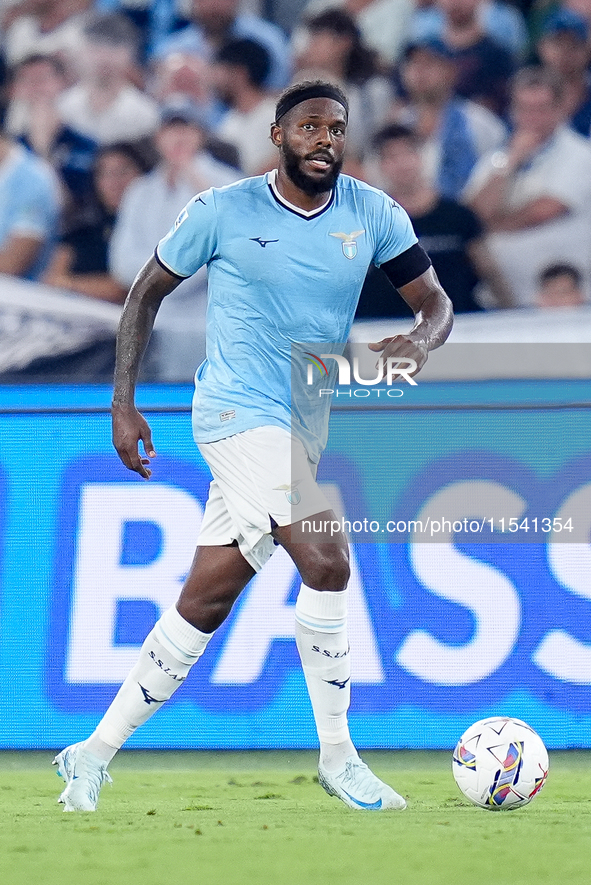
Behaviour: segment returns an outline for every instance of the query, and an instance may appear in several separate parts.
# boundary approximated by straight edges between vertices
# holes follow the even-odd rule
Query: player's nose
[[[326,146],[330,146],[332,143],[332,139],[330,130],[328,126],[318,127],[316,141],[318,145]]]

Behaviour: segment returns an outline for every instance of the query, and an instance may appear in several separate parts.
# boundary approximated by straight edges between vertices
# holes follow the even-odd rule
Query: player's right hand
[[[149,479],[152,472],[149,468],[150,460],[156,456],[152,441],[150,427],[142,416],[132,404],[113,403],[111,408],[112,422],[112,434],[113,444],[124,465],[144,478]],[[140,439],[147,457],[142,459],[139,452],[139,445]]]

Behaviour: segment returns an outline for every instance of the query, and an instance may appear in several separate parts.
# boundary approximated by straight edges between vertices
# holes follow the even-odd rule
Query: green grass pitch
[[[513,812],[487,812],[469,805],[460,795],[451,776],[449,753],[403,752],[367,752],[363,756],[378,774],[409,798],[409,808],[403,812],[377,813],[352,811],[324,793],[315,780],[315,753],[120,753],[110,767],[115,785],[103,787],[98,811],[93,814],[64,814],[56,802],[62,782],[50,767],[51,753],[14,754],[0,753],[0,880],[3,885],[200,885],[404,885],[586,885],[591,882],[591,754],[551,753],[549,779],[543,791],[529,807]]]

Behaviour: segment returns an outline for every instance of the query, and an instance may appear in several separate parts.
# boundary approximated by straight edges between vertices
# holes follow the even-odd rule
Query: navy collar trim
[[[308,211],[302,209],[296,206],[284,198],[279,192],[276,185],[277,170],[275,169],[268,173],[267,183],[272,196],[279,205],[291,212],[306,220],[312,220],[327,211],[334,201],[334,196],[335,190],[334,187],[327,201],[321,206],[314,210]]]

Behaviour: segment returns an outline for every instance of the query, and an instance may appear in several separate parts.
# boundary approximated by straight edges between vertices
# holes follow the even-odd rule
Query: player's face
[[[341,104],[331,99],[320,98],[307,100],[296,106],[284,116],[280,125],[274,128],[273,135],[274,142],[280,149],[281,161],[286,173],[293,183],[307,195],[313,196],[333,190],[342,166],[345,146],[346,120],[344,110]]]

